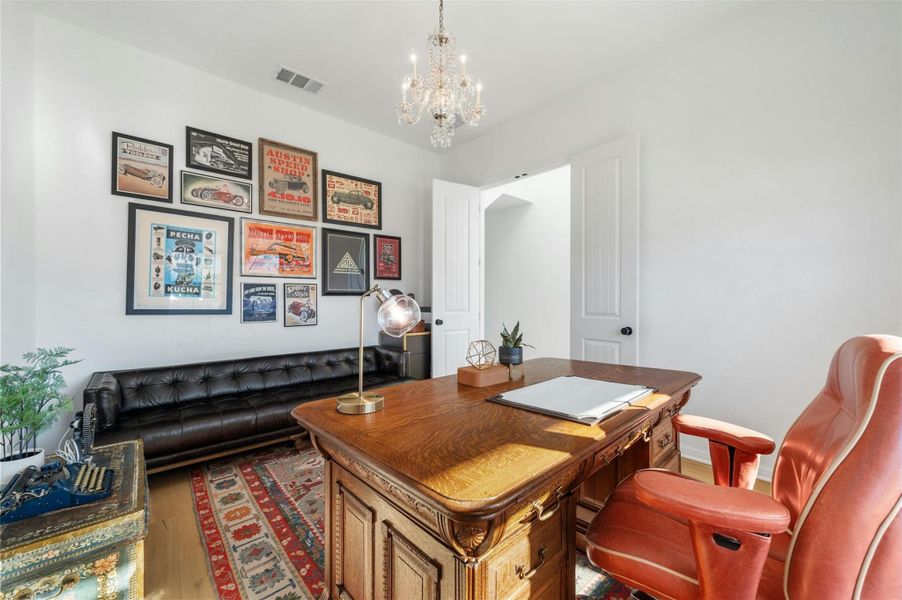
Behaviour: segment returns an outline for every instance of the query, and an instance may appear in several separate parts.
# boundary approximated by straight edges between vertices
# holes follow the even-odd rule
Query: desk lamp
[[[381,330],[392,337],[401,337],[415,327],[421,319],[421,311],[415,300],[407,295],[393,295],[390,291],[383,289],[377,284],[361,296],[360,301],[358,373],[358,391],[340,396],[337,400],[337,412],[348,414],[363,414],[377,411],[383,409],[384,397],[376,392],[363,392],[364,368],[364,299],[373,294],[380,302],[377,318]]]

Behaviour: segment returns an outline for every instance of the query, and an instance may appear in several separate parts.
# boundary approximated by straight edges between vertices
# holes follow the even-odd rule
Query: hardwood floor
[[[151,510],[149,532],[145,542],[145,597],[151,600],[201,600],[217,598],[210,577],[194,511],[192,494],[187,467],[149,476]],[[684,473],[703,481],[713,482],[710,466],[683,458],[681,465]],[[756,489],[766,494],[770,494],[770,483],[758,479]]]

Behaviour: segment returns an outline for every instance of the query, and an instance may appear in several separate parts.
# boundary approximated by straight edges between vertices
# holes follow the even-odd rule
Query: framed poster
[[[323,182],[322,187],[323,221],[330,223],[381,229],[382,204],[381,199],[381,183],[352,176],[323,170],[322,175]]]
[[[317,284],[299,284],[285,283],[283,287],[284,327],[303,326],[317,325]]]
[[[129,135],[112,132],[112,146],[111,193],[121,196],[172,203],[173,146]]]
[[[369,289],[369,234],[323,228],[322,232],[323,236],[322,244],[323,250],[323,280],[324,290],[323,295],[361,295]]]
[[[198,129],[188,126],[186,130],[186,167],[246,179],[252,179],[251,168],[252,143]]]
[[[402,278],[401,271],[402,262],[401,255],[401,238],[379,234],[373,234],[373,251],[374,265],[373,270],[375,279],[385,279],[398,280]]]
[[[242,247],[241,275],[248,276],[315,278],[316,229],[311,227],[246,218],[241,218]]]
[[[242,282],[241,286],[242,298],[242,304],[241,323],[277,322],[276,312],[277,308],[276,291],[276,284],[263,284]]]
[[[316,199],[317,163],[317,153],[261,138],[258,142],[258,153],[260,214],[316,221],[318,217]]]
[[[181,171],[181,203],[248,213],[252,213],[252,184],[226,179],[213,176],[185,171]]]
[[[129,209],[126,301],[126,314],[231,314],[234,220],[230,217],[210,215],[130,203]]]

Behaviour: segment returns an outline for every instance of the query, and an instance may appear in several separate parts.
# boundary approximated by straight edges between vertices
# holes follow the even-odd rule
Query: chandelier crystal
[[[411,53],[412,72],[405,76],[402,85],[402,100],[395,106],[399,124],[413,125],[419,122],[425,112],[434,120],[430,139],[434,147],[446,148],[451,145],[457,120],[469,126],[476,126],[485,115],[485,108],[481,101],[481,83],[476,83],[466,69],[467,57],[462,55],[458,58],[455,49],[455,37],[445,30],[443,20],[443,0],[439,1],[439,28],[427,36],[429,67],[425,77],[417,73],[417,54]]]

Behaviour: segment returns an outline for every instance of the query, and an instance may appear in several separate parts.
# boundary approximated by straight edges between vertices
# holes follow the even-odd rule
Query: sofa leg
[[[298,452],[308,450],[311,446],[309,439],[309,433],[305,431],[299,434],[291,436],[291,439],[295,447]]]

